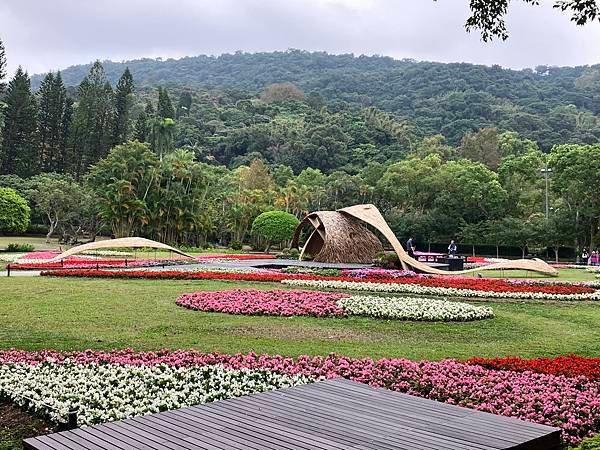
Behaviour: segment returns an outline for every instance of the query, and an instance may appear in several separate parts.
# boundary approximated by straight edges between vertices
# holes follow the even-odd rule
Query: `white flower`
[[[353,296],[338,300],[337,304],[349,314],[367,316],[388,319],[430,321],[468,321],[492,318],[494,314],[491,308],[471,305],[464,303],[422,298],[381,297],[373,296]]]
[[[89,425],[193,405],[310,382],[310,378],[298,376],[292,377],[263,370],[230,370],[220,366],[178,367],[164,365],[142,366],[107,364],[75,364],[67,361],[62,364],[46,362],[35,365],[25,364],[0,364],[0,397],[9,398],[18,404],[46,416],[56,423],[66,421],[68,411],[77,410],[79,425]]]

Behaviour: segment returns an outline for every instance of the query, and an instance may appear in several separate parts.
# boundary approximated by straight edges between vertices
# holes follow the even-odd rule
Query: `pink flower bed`
[[[212,312],[220,312],[232,314],[290,316],[339,317],[345,316],[345,311],[336,304],[336,300],[348,296],[343,294],[327,293],[314,291],[292,290],[272,290],[266,291],[251,289],[238,289],[234,290],[211,292],[198,292],[181,295],[175,302],[179,305],[191,309]]]
[[[404,359],[382,359],[375,361],[369,358],[359,359],[344,357],[333,354],[323,357],[301,356],[294,358],[275,355],[202,353],[194,351],[167,351],[136,353],[129,349],[109,352],[96,351],[72,352],[64,353],[52,351],[31,352],[14,350],[0,352],[0,364],[13,363],[24,363],[35,364],[51,358],[56,362],[62,362],[67,358],[79,364],[100,363],[147,365],[163,364],[185,367],[220,364],[228,368],[266,369],[290,375],[301,374],[317,379],[341,377],[422,397],[543,424],[560,427],[565,444],[576,444],[586,437],[600,431],[600,384],[583,377],[572,378],[526,371],[494,370],[453,360],[415,362]]]

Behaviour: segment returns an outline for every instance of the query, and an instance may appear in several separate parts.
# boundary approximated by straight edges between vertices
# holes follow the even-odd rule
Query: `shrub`
[[[7,245],[6,250],[8,252],[30,252],[34,250],[34,246],[32,244],[24,243],[11,243]]]
[[[243,245],[242,242],[238,241],[231,241],[230,246],[231,249],[236,250],[241,250]]]
[[[281,259],[291,259],[296,260],[299,258],[300,252],[298,249],[294,248],[286,248],[282,250],[282,251],[277,257]]]
[[[269,211],[261,214],[255,219],[252,225],[252,233],[265,238],[268,242],[268,243],[285,241],[291,239],[295,230],[299,223],[299,220],[292,214],[282,211]]]
[[[581,442],[581,444],[577,447],[572,450],[600,450],[600,434],[598,434]]]
[[[0,188],[0,232],[23,233],[28,227],[30,219],[30,209],[25,199],[12,189],[8,188]]]

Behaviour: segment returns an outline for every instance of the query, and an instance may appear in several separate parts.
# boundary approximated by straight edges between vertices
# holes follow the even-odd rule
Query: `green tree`
[[[159,87],[158,90],[158,99],[157,110],[156,114],[158,118],[167,119],[175,119],[175,111],[171,101],[168,93],[166,89]]]
[[[561,196],[575,221],[574,233],[579,247],[587,243],[591,248],[595,247],[598,232],[600,225],[600,144],[588,145],[566,144],[557,146],[552,149],[548,163],[552,170],[551,186],[554,191]],[[577,233],[583,228],[587,228],[587,233],[581,234]]]
[[[4,86],[4,81],[3,81],[6,76],[6,57],[4,45],[1,39],[0,40],[0,95],[3,93],[5,85]]]
[[[27,203],[27,201],[12,189],[8,188],[0,188],[0,232],[11,233],[21,233],[25,232],[29,224],[30,218],[30,208]]]
[[[498,133],[496,128],[484,128],[474,133],[470,132],[464,135],[460,146],[458,150],[459,156],[466,159],[483,163],[492,170],[496,170],[500,161],[500,157],[498,149]]]
[[[47,174],[41,174],[31,178],[32,190],[30,197],[34,204],[36,210],[46,217],[48,225],[48,232],[46,236],[46,242],[50,242],[51,236],[58,230],[61,225],[65,226],[76,217],[83,202],[83,194],[81,186],[69,177],[58,177]]]
[[[470,1],[471,16],[467,20],[465,27],[469,31],[473,29],[479,30],[483,41],[487,42],[495,38],[499,38],[506,41],[508,34],[503,17],[508,13],[509,0],[496,0],[494,1]],[[600,19],[600,11],[596,0],[556,0],[553,7],[565,11],[569,11],[572,15],[570,19],[578,25],[582,25]],[[540,4],[539,0],[523,0],[526,4],[536,5]]]
[[[177,106],[177,118],[183,117],[188,115],[190,111],[192,103],[192,93],[188,90],[184,90],[180,95]]]
[[[10,82],[4,100],[6,104],[4,120],[4,127],[2,131],[2,151],[0,159],[0,171],[4,174],[15,174],[25,178],[37,173],[39,166],[39,156],[37,140],[37,126],[36,122],[37,108],[35,98],[31,91],[29,76],[19,66],[14,77]]]
[[[126,142],[130,134],[130,112],[133,101],[134,82],[132,75],[127,67],[117,83],[115,94],[115,115],[113,137],[113,145],[117,145]]]
[[[114,109],[113,90],[107,79],[103,67],[97,60],[79,86],[78,90],[79,100],[74,114],[71,138],[71,145],[73,152],[71,158],[72,170],[78,177],[86,172],[88,167],[107,155],[113,140]]]
[[[261,99],[266,103],[273,103],[296,100],[301,101],[304,99],[304,92],[291,83],[287,82],[285,83],[275,83],[268,86],[266,88],[261,95]]]
[[[151,127],[149,139],[150,141],[151,147],[161,160],[165,155],[173,150],[173,146],[175,126],[175,122],[170,118],[165,118],[155,117],[151,122]]]
[[[50,72],[45,76],[39,91],[38,126],[40,153],[40,163],[42,172],[64,172],[67,155],[67,143],[72,117],[72,110],[71,103],[67,96],[66,90],[59,71],[55,75]]]
[[[135,124],[134,137],[136,141],[143,142],[148,142],[150,136],[151,130],[151,120],[153,120],[155,112],[151,102],[148,101],[144,110],[139,114]]]
[[[266,252],[268,252],[270,247],[273,242],[282,242],[292,239],[294,232],[300,221],[293,215],[284,211],[268,211],[261,214],[254,219],[251,230],[252,234],[265,238],[267,242]]]
[[[113,233],[117,237],[127,237],[147,223],[149,215],[147,200],[149,193],[156,189],[159,181],[159,163],[157,158],[150,150],[147,145],[136,141],[119,145],[113,148],[107,157],[101,160],[91,168],[87,181],[97,196],[100,215],[111,228]]]
[[[545,221],[542,215],[537,214],[525,219],[512,217],[505,217],[501,219],[498,224],[502,227],[502,232],[504,240],[507,244],[516,246],[520,248],[522,253],[522,259],[527,256],[529,247],[541,244],[544,240],[544,233]]]

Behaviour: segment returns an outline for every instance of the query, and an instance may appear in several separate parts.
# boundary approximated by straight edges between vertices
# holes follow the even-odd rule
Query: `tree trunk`
[[[496,258],[499,259],[499,245],[496,245]]]
[[[50,243],[50,239],[55,230],[57,223],[57,221],[50,220],[50,227],[48,232],[46,236],[46,243]]]
[[[559,261],[559,248],[561,247],[554,247],[553,250],[554,248],[555,256],[555,263],[558,263]]]

